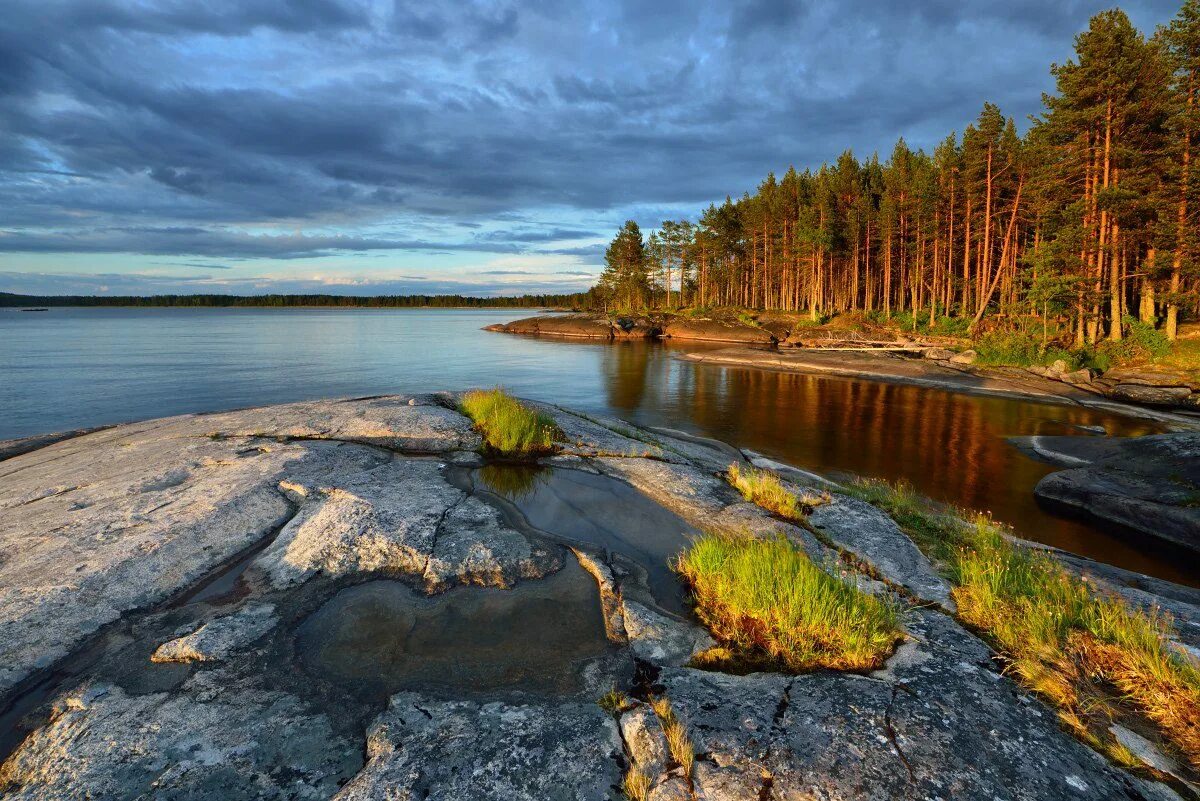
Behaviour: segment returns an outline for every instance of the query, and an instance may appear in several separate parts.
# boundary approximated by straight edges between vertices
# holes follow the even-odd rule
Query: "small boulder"
[[[278,623],[274,605],[267,603],[252,603],[232,614],[214,619],[188,634],[159,645],[150,660],[157,663],[170,662],[217,661],[223,660],[233,653],[247,647],[262,637]]]
[[[670,757],[668,745],[661,726],[655,714],[648,705],[643,704],[636,707],[621,717],[619,724],[623,740],[633,762],[646,774],[653,777],[662,772]]]
[[[937,361],[949,361],[956,355],[948,349],[935,347],[926,349],[923,354],[924,358]]]
[[[965,365],[969,365],[974,364],[978,357],[977,351],[971,350],[966,350],[952,356],[949,361],[954,364]]]
[[[1122,383],[1112,389],[1111,396],[1117,399],[1142,404],[1171,407],[1184,404],[1192,394],[1191,388],[1185,387],[1151,386],[1139,384],[1130,384]]]
[[[1057,359],[1047,368],[1048,372],[1055,375],[1061,376],[1069,371],[1069,365],[1064,359]]]
[[[1075,371],[1066,373],[1061,376],[1061,380],[1066,383],[1074,385],[1083,385],[1090,384],[1093,379],[1089,370],[1085,368]]]

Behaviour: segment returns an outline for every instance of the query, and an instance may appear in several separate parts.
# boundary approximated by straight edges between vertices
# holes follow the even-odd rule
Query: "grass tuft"
[[[1135,609],[1119,598],[1097,595],[1086,583],[1069,574],[1047,554],[1011,543],[995,525],[979,520],[971,545],[961,550],[955,565],[955,598],[961,618],[988,633],[1003,652],[1016,676],[1068,713],[1063,719],[1087,721],[1096,711],[1103,686],[1114,687],[1121,701],[1132,705],[1157,726],[1163,735],[1196,769],[1200,769],[1200,669],[1170,648],[1170,621],[1161,614]]]
[[[815,494],[805,493],[799,496],[786,488],[776,474],[769,471],[755,468],[743,468],[736,463],[729,465],[727,473],[728,480],[742,495],[745,499],[787,519],[801,521],[805,520],[805,511],[829,501],[829,496],[825,493]]]
[[[623,789],[625,796],[632,801],[647,801],[651,785],[651,778],[638,767],[634,766],[629,769],[624,778]]]
[[[614,717],[618,716],[631,706],[630,698],[623,692],[613,686],[598,699],[597,703],[602,709]]]
[[[466,393],[460,404],[460,410],[473,421],[483,436],[488,447],[502,454],[524,455],[548,452],[554,450],[554,442],[560,435],[553,421],[548,415],[529,408],[499,388],[489,390],[474,390]]]
[[[685,727],[675,714],[668,699],[664,697],[651,699],[651,706],[659,720],[672,758],[681,768],[685,777],[690,777],[694,761],[695,750]]]
[[[1019,545],[1006,537],[1004,527],[981,514],[968,521],[969,513],[938,507],[905,484],[892,485],[879,481],[861,481],[848,488],[851,493],[884,509],[956,585],[953,593],[961,620],[982,631],[996,646],[1018,680],[1057,707],[1062,724],[1121,765],[1133,757],[1107,731],[1112,720],[1136,715],[1155,725],[1170,750],[1176,752],[1195,769],[1200,771],[1200,667],[1170,647],[1172,621],[1160,613],[1134,608],[1121,599],[1101,594],[1081,579],[1070,574],[1047,553]]]
[[[864,593],[847,580],[828,574],[784,538],[758,539],[749,535],[709,534],[696,541],[677,561],[675,568],[692,588],[698,616],[724,645],[746,655],[763,655],[783,669],[795,672],[819,668],[862,670],[879,668],[902,636],[896,607],[887,601]]]

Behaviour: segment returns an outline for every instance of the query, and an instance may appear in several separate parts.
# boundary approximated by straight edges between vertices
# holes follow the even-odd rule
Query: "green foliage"
[[[916,494],[909,485],[862,480],[848,488],[850,493],[883,508],[956,585],[953,594],[960,618],[986,633],[1000,650],[1021,682],[1057,705],[1062,721],[1086,740],[1119,758],[1107,726],[1131,704],[1158,727],[1163,734],[1194,766],[1200,766],[1200,669],[1172,648],[1170,622],[1158,612],[1135,609],[1119,598],[1101,595],[1082,580],[1067,573],[1049,554],[1011,542],[1000,525],[983,516],[940,507]]]
[[[587,305],[588,294],[530,294],[508,297],[479,297],[456,295],[406,295],[365,297],[322,294],[278,294],[245,296],[224,295],[84,296],[33,296],[0,292],[0,307],[219,307],[353,307],[376,308],[498,308],[559,307],[572,308]]]
[[[735,462],[729,466],[727,473],[728,480],[742,495],[745,499],[781,516],[793,520],[805,520],[805,510],[827,502],[830,497],[826,494],[806,493],[799,497],[784,486],[778,477],[772,472],[755,468],[744,469]]]
[[[1008,658],[1013,670],[1026,684],[1059,705],[1065,722],[1088,733],[1086,720],[1097,712],[1092,681],[1108,682],[1153,721],[1194,766],[1200,767],[1200,668],[1170,647],[1170,623],[1157,612],[1135,609],[1119,598],[1098,596],[1086,583],[1066,573],[1049,555],[1011,543],[995,525],[979,519],[969,547],[962,549],[955,563],[955,599],[962,619],[988,632]]]
[[[606,712],[615,717],[620,716],[632,703],[627,695],[613,686],[598,699],[597,704]]]
[[[460,411],[474,421],[489,448],[503,454],[524,455],[548,452],[554,450],[554,440],[561,436],[551,418],[546,414],[530,409],[497,387],[492,390],[474,390],[465,394],[460,405]]]
[[[861,592],[851,581],[827,573],[784,538],[759,539],[749,535],[706,534],[677,560],[676,569],[693,590],[697,613],[718,640],[746,655],[761,655],[790,672],[821,668],[867,670],[879,667],[902,637],[898,622],[898,609],[887,600]]]
[[[1004,365],[1029,366],[1040,363],[1043,357],[1042,344],[1037,338],[1023,332],[990,332],[977,339],[973,344],[978,356],[977,363],[984,365]]]
[[[952,336],[957,337],[966,336],[969,332],[971,321],[967,319],[959,317],[939,316],[936,320],[934,324],[926,329],[928,333],[939,336]]]
[[[650,261],[640,228],[634,220],[628,220],[618,232],[605,251],[606,266],[600,278],[600,285],[609,298],[629,309],[645,307],[650,297]]]

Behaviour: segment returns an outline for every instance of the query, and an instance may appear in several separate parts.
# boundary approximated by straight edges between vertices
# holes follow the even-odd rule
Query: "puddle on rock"
[[[478,486],[488,490],[512,504],[534,528],[567,542],[594,546],[624,555],[644,568],[651,593],[661,607],[676,614],[687,614],[686,590],[668,565],[699,532],[679,517],[619,479],[578,470],[502,464],[491,464],[473,472]]]
[[[596,583],[572,558],[562,570],[543,579],[522,582],[510,590],[461,586],[430,598],[395,580],[378,580],[342,590],[301,624],[296,633],[296,654],[308,674],[323,678],[368,701],[381,701],[401,690],[448,691],[457,696],[518,691],[550,695],[567,695],[583,690],[581,671],[585,662],[616,650],[606,638]]]

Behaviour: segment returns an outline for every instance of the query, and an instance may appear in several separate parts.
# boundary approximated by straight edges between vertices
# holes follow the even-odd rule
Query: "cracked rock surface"
[[[594,702],[516,703],[435,702],[410,694],[397,694],[368,733],[368,765],[335,797],[340,801],[422,798],[438,801],[469,799],[505,801],[540,801],[544,799],[587,801],[612,797],[612,789],[621,781],[615,756],[622,750],[615,723]]]
[[[947,585],[888,516],[837,493],[803,525],[782,520],[745,501],[720,475],[740,454],[723,444],[542,405],[567,436],[561,453],[522,467],[508,500],[473,483],[488,468],[508,469],[478,454],[479,436],[448,394],[310,402],[117,426],[59,441],[0,460],[0,794],[6,798],[327,799],[617,799],[626,767],[634,763],[650,776],[650,799],[966,799],[1170,798],[1170,791],[1121,771],[1062,731],[1053,712],[1002,674],[988,646],[955,622]],[[686,608],[669,603],[667,559],[699,530],[784,535],[826,569],[848,572],[841,549],[872,568],[855,580],[904,604],[907,639],[876,674],[728,675],[687,666],[714,641]],[[1162,605],[1191,625],[1200,606],[1193,590],[1073,563],[1063,562],[1140,605]],[[689,776],[673,758],[649,699],[668,698],[697,755]],[[515,495],[546,492],[549,471],[559,507],[540,517]],[[595,702],[611,686],[635,697],[612,716]],[[814,477],[797,470],[784,477],[807,482]]]
[[[1050,711],[1000,675],[987,647],[943,614],[915,611],[906,626],[918,640],[899,652],[887,669],[873,676],[820,673],[790,677],[766,674],[730,676],[683,668],[665,668],[659,678],[664,693],[687,726],[701,759],[694,773],[698,797],[721,800],[752,797],[765,787],[767,799],[824,798],[884,799],[901,798],[982,798],[1039,799],[1140,798],[1139,782],[1063,732]]]

